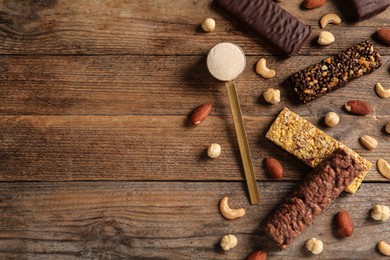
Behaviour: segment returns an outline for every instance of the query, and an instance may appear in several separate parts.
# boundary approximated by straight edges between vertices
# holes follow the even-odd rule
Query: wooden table
[[[322,15],[332,12],[345,16],[346,6],[336,6],[337,0],[330,1],[323,7],[309,11],[300,9],[301,0],[284,1],[280,5],[313,29],[311,36],[297,55],[288,59],[277,57],[272,48],[254,33],[235,21],[212,4],[212,0],[94,1],[33,1],[3,0],[0,9],[0,129],[0,259],[243,259],[254,250],[265,249],[270,259],[377,259],[384,258],[376,248],[377,241],[384,240],[390,242],[390,222],[377,222],[371,219],[370,210],[374,204],[390,205],[390,182],[380,175],[375,166],[376,159],[382,158],[390,162],[390,135],[385,135],[384,126],[390,119],[389,101],[379,98],[373,90],[377,81],[389,88],[390,48],[374,40],[383,58],[383,67],[374,73],[354,81],[346,87],[306,105],[295,105],[280,84],[289,74],[337,53],[364,39],[370,39],[378,27],[390,26],[390,10],[360,23],[345,23],[326,27],[336,36],[335,44],[320,48],[314,41],[320,30],[318,22]],[[335,202],[286,250],[281,251],[259,230],[259,225],[311,169],[265,139],[264,134],[281,109],[286,106],[373,162],[374,166],[356,196],[344,194]],[[239,94],[261,198],[260,205],[250,205],[225,89],[222,83],[212,79],[205,66],[205,56],[214,45],[226,41],[240,44],[247,56],[247,68],[237,81]],[[355,223],[355,231],[352,237],[340,240],[334,226],[334,215],[342,208],[349,211]],[[199,127],[188,126],[188,116],[195,107],[206,102],[212,102],[214,106],[211,116]],[[341,107],[349,99],[363,99],[372,105],[374,112],[365,117],[351,116]],[[224,219],[219,212],[218,204],[223,195],[228,195],[231,207],[245,207],[247,212],[243,218],[232,221]],[[273,181],[263,167],[263,159],[269,155],[279,158],[285,169],[284,180]],[[269,66],[277,71],[276,78],[264,80],[253,71],[259,57],[266,57]],[[260,95],[268,87],[281,88],[283,102],[273,106],[267,105]],[[305,250],[305,241],[313,236],[324,241],[324,253],[315,257]],[[219,243],[224,234],[235,234],[239,245],[227,253],[220,249]],[[366,133],[379,140],[378,149],[369,152],[359,144],[358,138]],[[324,115],[331,110],[341,115],[341,123],[335,128],[326,128],[322,122]],[[217,160],[208,159],[204,152],[213,141],[222,145],[222,154]],[[218,25],[213,33],[203,33],[199,25],[206,17],[213,17]]]

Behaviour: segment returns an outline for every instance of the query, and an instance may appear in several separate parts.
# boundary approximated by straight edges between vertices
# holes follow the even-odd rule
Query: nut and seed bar
[[[380,54],[375,49],[370,41],[367,40],[355,45],[334,57],[330,57],[320,62],[298,72],[292,75],[288,80],[294,89],[300,101],[306,103],[315,99],[325,94],[345,86],[348,82],[363,75],[374,71],[382,65]]]
[[[270,237],[283,249],[304,231],[339,195],[344,189],[361,171],[360,163],[356,160],[346,151],[342,149],[337,149],[329,158],[324,161],[311,173],[301,183],[287,198],[282,204],[271,216],[268,220],[266,226],[266,234]]]
[[[280,113],[271,126],[266,135],[266,138],[304,162],[311,167],[316,167],[321,162],[333,153],[336,149],[341,148],[345,149],[360,165],[362,170],[357,178],[350,184],[346,187],[346,191],[350,193],[355,193],[361,184],[372,165],[371,162],[362,157],[354,151],[336,140],[316,127],[312,124],[287,108],[284,108]]]

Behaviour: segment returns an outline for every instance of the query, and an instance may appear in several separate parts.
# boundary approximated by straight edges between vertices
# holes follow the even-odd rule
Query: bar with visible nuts
[[[344,189],[361,171],[361,167],[358,161],[353,158],[348,152],[342,149],[337,149],[329,158],[324,161],[310,174],[302,182],[288,197],[276,211],[270,217],[267,222],[265,230],[268,236],[272,238],[283,250],[310,225],[340,194]]]
[[[355,45],[343,52],[333,57],[330,57],[320,62],[298,72],[293,74],[288,80],[301,102],[306,103],[346,85],[350,81],[363,75],[374,71],[382,65],[380,54],[375,50],[371,42],[368,40]]]
[[[361,166],[361,171],[358,177],[350,184],[346,187],[346,191],[350,193],[355,193],[361,184],[366,175],[372,166],[371,162],[362,157],[354,151],[336,140],[316,127],[312,124],[287,108],[284,108],[275,120],[266,134],[266,138],[304,162],[311,167],[315,167],[335,151],[336,149],[341,148],[345,149]]]

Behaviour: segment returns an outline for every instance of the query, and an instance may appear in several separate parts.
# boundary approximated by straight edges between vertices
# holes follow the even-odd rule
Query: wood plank
[[[242,183],[191,182],[187,183],[167,182],[74,182],[72,183],[0,183],[0,257],[5,258],[32,259],[182,259],[243,259],[252,251],[261,249],[267,251],[270,259],[301,259],[311,256],[304,247],[305,241],[315,236],[324,242],[324,252],[318,257],[325,259],[377,259],[383,258],[376,248],[376,243],[380,240],[390,241],[390,225],[386,222],[379,223],[370,218],[370,210],[374,204],[387,204],[390,200],[390,188],[388,184],[367,184],[354,196],[343,196],[335,201],[312,225],[285,250],[279,250],[260,230],[259,225],[293,188],[297,184],[272,182],[259,184],[262,192],[262,203],[255,206],[250,206]],[[333,223],[334,215],[342,208],[349,211],[355,224],[355,231],[352,237],[344,239],[338,237]],[[217,206],[223,194],[229,196],[231,207],[246,207],[246,215],[241,219],[229,221],[222,217]],[[237,247],[228,252],[222,252],[219,246],[220,239],[226,234],[235,234],[238,239]]]
[[[108,115],[187,115],[198,105],[205,102],[214,103],[213,115],[227,115],[230,110],[224,84],[212,78],[207,70],[204,56],[189,57],[185,56],[79,56],[75,57],[53,56],[2,56],[0,60],[0,97],[2,101],[0,105],[0,114],[15,114],[78,115],[83,114]],[[327,56],[313,57],[296,56],[288,60],[268,59],[268,66],[277,70],[277,75],[268,81],[255,74],[254,68],[259,56],[247,58],[248,65],[245,71],[237,80],[239,97],[244,116],[264,116],[275,115],[284,106],[288,106],[301,115],[318,117],[328,110],[341,111],[343,104],[350,99],[364,99],[372,105],[377,116],[390,115],[390,107],[387,100],[381,99],[375,94],[374,86],[378,81],[388,88],[386,80],[389,76],[390,55],[383,58],[383,67],[370,75],[366,75],[350,83],[346,87],[306,105],[297,105],[290,89],[280,85],[283,81],[293,73],[310,65],[318,62]],[[269,87],[280,88],[282,93],[282,102],[276,106],[268,106],[262,98],[263,91]]]
[[[213,4],[211,0],[170,2],[162,0],[137,2],[121,0],[113,1],[84,1],[75,3],[74,1],[33,1],[23,2],[8,0],[3,0],[0,9],[0,54],[156,54],[185,54],[189,55],[204,54],[214,45],[222,41],[230,41],[238,43],[247,50],[248,54],[274,55],[272,48],[252,32],[237,22]],[[390,10],[364,22],[352,24],[344,23],[340,26],[328,26],[336,37],[336,43],[325,51],[311,45],[311,41],[317,34],[319,30],[318,21],[323,14],[335,12],[341,15],[349,8],[343,5],[342,12],[336,6],[336,1],[329,1],[324,7],[309,11],[300,9],[301,0],[292,0],[281,3],[282,7],[291,13],[303,22],[314,27],[313,34],[300,51],[300,55],[325,54],[334,51],[339,51],[356,42],[371,37],[379,26],[390,26],[388,18]],[[211,34],[205,34],[200,30],[199,25],[206,17],[214,17],[217,22],[217,29]],[[389,54],[390,49],[386,48],[384,53]],[[351,31],[352,26],[357,29]]]
[[[244,179],[231,117],[210,117],[201,125],[197,127],[188,126],[188,117],[175,116],[6,116],[0,116],[0,181],[29,180],[57,181],[82,180],[240,180]],[[307,118],[312,122],[348,146],[375,163],[377,159],[382,158],[390,162],[390,135],[386,135],[383,131],[384,124],[390,120],[390,115],[378,118],[368,117],[343,116],[339,126],[331,129],[322,127],[318,118]],[[305,165],[265,139],[264,135],[275,117],[244,117],[256,175],[259,180],[266,180],[270,178],[262,165],[263,159],[270,155],[280,159],[286,169],[285,180],[294,180],[302,178],[310,169]],[[368,133],[379,140],[378,148],[372,151],[365,150],[358,142],[358,137]],[[216,160],[208,159],[206,152],[208,145],[214,142],[219,143],[222,147],[222,155]],[[378,173],[375,166],[367,177],[367,181],[388,181]]]

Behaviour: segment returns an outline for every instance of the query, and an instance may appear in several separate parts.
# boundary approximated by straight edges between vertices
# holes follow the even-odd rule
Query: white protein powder
[[[223,81],[229,81],[233,80],[239,76],[244,70],[246,65],[246,60],[245,55],[241,48],[238,45],[226,42],[220,43],[213,47],[210,51],[207,58],[207,65],[210,72],[216,79]]]

